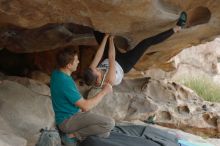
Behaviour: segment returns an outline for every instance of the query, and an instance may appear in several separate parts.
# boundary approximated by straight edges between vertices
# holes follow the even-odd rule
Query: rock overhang
[[[146,70],[150,68],[161,68],[168,71],[173,69],[172,62],[168,61],[183,49],[190,46],[210,41],[217,37],[220,33],[220,19],[220,15],[219,11],[220,1],[212,0],[202,0],[198,1],[188,0],[184,1],[180,0],[147,0],[135,1],[117,0],[107,1],[103,0],[95,1],[75,1],[77,0],[65,1],[58,0],[52,1],[32,1],[25,0],[21,1],[5,1],[0,3],[0,20],[1,30],[7,26],[12,25],[19,29],[24,28],[26,33],[22,32],[23,38],[13,37],[13,33],[9,34],[14,40],[18,39],[17,42],[18,44],[16,48],[12,43],[16,45],[16,41],[9,41],[9,44],[3,44],[5,37],[1,37],[1,47],[5,47],[14,52],[33,52],[49,50],[71,44],[72,45],[96,45],[96,44],[92,35],[92,31],[87,29],[87,27],[121,36],[127,39],[131,48],[137,44],[141,40],[161,32],[174,26],[181,11],[187,11],[189,20],[187,24],[188,28],[176,34],[164,42],[149,48],[137,64],[136,63],[135,69],[140,70]],[[58,25],[55,31],[45,32],[49,29],[41,29],[50,24],[53,25]],[[81,27],[67,27],[66,25],[72,23],[82,25]],[[41,31],[46,30],[41,34],[48,37],[42,37],[37,30]],[[78,32],[71,31],[71,29],[78,29]],[[54,40],[62,43],[58,44],[54,43]],[[33,30],[35,30],[35,35],[32,34]],[[1,34],[5,35],[5,30]],[[85,26],[87,31],[86,32],[83,26]],[[33,35],[33,37],[29,37],[28,35]],[[41,41],[49,39],[49,41]],[[56,38],[56,35],[61,37]]]

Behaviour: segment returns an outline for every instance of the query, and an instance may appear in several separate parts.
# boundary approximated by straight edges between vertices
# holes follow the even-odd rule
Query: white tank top
[[[124,72],[120,65],[119,65],[117,61],[115,61],[116,74],[114,75],[116,75],[115,78],[114,85],[119,85],[121,82],[124,76]],[[107,71],[108,73],[109,67],[109,60],[107,59],[105,59],[102,63],[98,65],[98,69],[104,70],[106,75]],[[104,76],[105,78],[105,75]]]

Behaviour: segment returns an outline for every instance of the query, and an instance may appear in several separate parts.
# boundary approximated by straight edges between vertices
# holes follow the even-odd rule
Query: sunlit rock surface
[[[190,0],[185,1],[179,0],[133,0],[129,1],[125,0],[100,0],[82,1],[74,0],[64,1],[60,0],[48,1],[30,1],[26,0],[20,1],[17,0],[13,1],[2,1],[0,4],[0,33],[1,37],[0,42],[0,46],[15,52],[36,52],[48,50],[69,45],[96,45],[90,28],[119,35],[128,40],[131,49],[140,41],[145,38],[156,34],[174,26],[181,11],[187,11],[189,20],[187,23],[188,28],[179,33],[176,34],[163,43],[151,47],[142,58],[135,67],[138,70],[145,70],[151,68],[161,68],[168,71],[173,69],[172,63],[166,62],[172,57],[179,53],[183,48],[212,40],[220,34],[220,13],[219,11],[220,1],[214,0],[202,0],[198,1]],[[78,24],[90,27],[88,28],[71,26]]]
[[[1,123],[0,130],[0,144],[2,143],[8,146],[16,145],[21,146],[26,146],[26,144],[33,146],[36,142],[40,133],[40,128],[50,127],[54,127],[54,115],[51,102],[50,97],[46,91],[50,89],[45,85],[41,83],[31,80],[26,79],[28,78],[21,78],[1,76],[0,83],[0,114],[0,119]]]
[[[184,86],[174,82],[166,80],[159,80],[148,78],[143,79],[124,80],[120,86],[114,87],[114,93],[106,96],[103,100],[93,111],[93,112],[102,114],[110,116],[114,118],[118,121],[127,120],[125,121],[139,120],[147,122],[150,117],[155,117],[154,122],[162,126],[180,129],[184,131],[198,135],[203,136],[219,137],[219,123],[219,118],[220,104],[205,101],[194,92],[190,89]],[[90,91],[90,94],[87,96],[90,98],[98,91],[95,89]]]

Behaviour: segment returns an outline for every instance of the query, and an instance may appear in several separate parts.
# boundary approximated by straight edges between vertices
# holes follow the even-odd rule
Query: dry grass
[[[199,77],[195,78],[190,78],[184,79],[180,81],[181,83],[195,91],[200,97],[204,98],[204,100],[214,102],[220,102],[220,85],[218,84],[217,84],[210,79],[206,77]]]

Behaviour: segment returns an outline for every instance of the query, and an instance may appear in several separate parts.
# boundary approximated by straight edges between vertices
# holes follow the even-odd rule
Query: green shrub
[[[197,77],[195,78],[189,78],[181,80],[180,82],[186,86],[190,88],[194,91],[201,97],[205,100],[208,101],[216,102],[220,102],[220,85],[214,82],[213,81],[213,80],[207,77]]]

